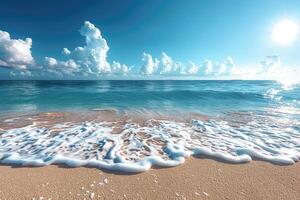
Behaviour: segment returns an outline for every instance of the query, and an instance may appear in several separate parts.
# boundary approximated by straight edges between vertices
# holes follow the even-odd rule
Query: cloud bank
[[[85,45],[77,47],[71,50],[66,47],[62,48],[61,53],[62,55],[60,59],[48,56],[41,58],[34,58],[31,51],[32,45],[32,38],[20,39],[12,39],[9,33],[0,30],[0,67],[10,70],[9,75],[16,78],[25,77],[36,79],[42,78],[59,79],[98,79],[110,77],[132,79],[154,79],[159,78],[163,79],[174,78],[182,78],[182,77],[194,79],[200,78],[209,79],[274,79],[299,80],[300,74],[299,69],[293,68],[286,68],[281,65],[279,56],[267,56],[265,60],[255,66],[247,67],[239,67],[230,56],[221,61],[216,61],[209,59],[204,60],[201,64],[197,64],[191,61],[184,63],[175,60],[164,51],[158,58],[148,53],[142,53],[141,66],[128,66],[117,61],[109,62],[107,56],[110,49],[106,40],[102,35],[100,29],[90,22],[86,20],[78,32],[85,38]]]
[[[168,55],[164,51],[159,58],[153,58],[149,53],[144,53],[142,59],[143,62],[140,73],[148,76],[153,75],[158,75],[187,76],[214,77],[227,75],[231,75],[231,71],[235,66],[232,57],[227,57],[224,61],[219,63],[217,62],[214,63],[212,60],[205,60],[202,65],[198,65],[191,61],[186,64],[179,62],[175,61]]]

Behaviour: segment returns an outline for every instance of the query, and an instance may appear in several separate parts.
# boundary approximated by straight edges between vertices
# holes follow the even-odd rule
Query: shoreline
[[[135,172],[147,171],[151,166],[167,167],[181,165],[185,158],[192,156],[205,156],[231,163],[244,163],[253,160],[261,160],[283,165],[292,164],[300,160],[299,148],[298,144],[299,134],[297,128],[297,121],[291,129],[291,121],[274,120],[267,118],[259,118],[246,113],[233,113],[227,116],[229,120],[214,120],[202,115],[179,115],[175,116],[167,115],[159,115],[159,113],[121,113],[112,109],[86,112],[77,114],[72,112],[43,112],[32,115],[22,116],[11,118],[0,118],[0,163],[4,164],[32,166],[43,166],[51,164],[64,164],[68,167],[75,167],[86,166],[120,171]]]
[[[300,173],[299,175],[300,166],[299,162],[293,165],[284,166],[280,166],[261,161],[255,161],[245,164],[229,164],[205,158],[188,158],[185,163],[179,166],[170,168],[153,168],[143,173],[131,174],[121,173],[92,168],[78,167],[80,168],[66,168],[61,166],[53,165],[42,167],[22,167],[0,166],[1,181],[0,184],[0,199],[100,199],[300,199]]]
[[[260,157],[249,150],[247,159],[253,156],[253,162],[234,164],[223,158],[218,153],[239,147],[241,141],[245,141],[244,146],[252,141],[254,146],[257,138],[278,144],[289,140],[290,136],[287,131],[290,126],[289,122],[281,122],[282,129],[270,129],[266,135],[261,132],[254,137],[251,130],[259,130],[260,126],[253,126],[249,132],[248,126],[243,128],[249,121],[253,121],[250,115],[241,113],[234,113],[227,118],[233,122],[226,126],[222,123],[210,122],[209,116],[199,115],[186,115],[168,116],[150,112],[136,113],[120,113],[115,110],[97,110],[95,111],[83,112],[77,115],[71,112],[43,112],[30,115],[8,118],[0,118],[0,138],[4,137],[2,148],[12,152],[25,152],[31,156],[40,156],[37,152],[56,153],[76,155],[87,160],[95,158],[102,160],[107,158],[117,145],[111,144],[121,144],[120,148],[116,149],[119,153],[110,157],[110,161],[118,166],[119,162],[114,160],[115,156],[120,156],[133,162],[137,159],[142,159],[153,154],[144,146],[154,147],[157,152],[156,156],[172,161],[178,162],[178,158],[185,157],[185,162],[175,167],[168,168],[155,165],[150,169],[141,173],[131,173],[112,171],[89,167],[80,167],[72,168],[65,165],[51,165],[40,167],[17,166],[13,164],[16,159],[12,156],[12,165],[0,165],[0,199],[110,199],[176,199],[181,200],[188,199],[276,199],[300,199],[300,168],[299,157],[292,157],[296,163],[292,165],[278,165],[269,163],[279,158],[275,153],[273,159],[267,156],[271,152],[260,150],[265,153],[266,158]],[[202,150],[201,157],[184,155],[185,152],[193,153],[190,145],[194,142],[200,142],[193,145],[210,147],[216,154],[211,154]],[[22,127],[34,123],[34,127],[17,131],[17,137],[12,133],[7,133],[6,130]],[[185,122],[195,118],[199,118],[199,122],[195,124]],[[74,149],[72,139],[77,139],[76,143],[80,144]],[[158,121],[172,119],[175,123],[160,122]],[[99,141],[107,145],[106,149],[102,150]],[[294,142],[298,137],[296,130],[293,131]],[[66,127],[58,127],[54,125],[65,123]],[[179,149],[183,138],[185,143],[181,146],[187,149]],[[49,146],[49,142],[54,138],[55,143]],[[230,134],[239,129],[239,134]],[[241,135],[248,139],[241,140]],[[168,146],[168,141],[175,146]],[[227,144],[226,148],[220,144]],[[24,147],[18,149],[23,143]],[[235,142],[235,146],[231,146]]]
[[[166,112],[152,111],[144,109],[140,110],[125,110],[127,111],[112,109],[114,108],[106,109],[97,109],[77,111],[76,110],[70,111],[42,111],[22,113],[12,113],[0,115],[0,130],[5,130],[27,126],[36,123],[37,125],[44,126],[51,125],[59,123],[66,123],[70,122],[74,123],[93,122],[115,122],[122,121],[124,122],[129,121],[142,124],[149,120],[153,119],[158,120],[167,120],[186,123],[191,121],[193,119],[197,119],[206,121],[213,117],[202,114],[189,112]]]

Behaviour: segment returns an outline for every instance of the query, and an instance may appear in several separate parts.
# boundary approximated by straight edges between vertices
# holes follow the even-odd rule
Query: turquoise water
[[[115,109],[121,111],[140,111],[142,117],[150,111],[166,112],[172,116],[166,119],[161,119],[155,116],[141,122],[129,117],[97,120],[100,112],[87,112],[90,118],[81,117],[79,121],[73,121],[65,115],[58,121],[59,114],[48,113],[41,115],[15,115],[1,116],[0,125],[0,164],[28,166],[41,166],[53,164],[62,164],[73,167],[86,166],[126,172],[140,172],[148,170],[153,166],[168,167],[180,165],[190,156],[204,156],[233,163],[244,163],[253,160],[261,160],[281,165],[290,164],[300,161],[300,89],[299,85],[286,86],[273,81],[0,81],[0,88],[1,99],[0,104],[1,114],[14,113],[48,111],[79,111],[66,113],[75,117],[83,115],[80,111],[99,109]],[[177,120],[183,118],[190,113],[197,113],[209,116],[200,119],[196,114],[189,120]],[[173,119],[174,112],[179,111],[176,115]]]
[[[300,109],[300,85],[287,88],[274,81],[0,81],[0,109],[1,113],[17,112],[44,111],[84,110],[114,108],[119,110],[144,109],[164,111],[172,111],[176,110],[192,112],[204,114],[217,114],[227,112],[232,112],[264,110],[281,106],[288,106],[296,109]]]

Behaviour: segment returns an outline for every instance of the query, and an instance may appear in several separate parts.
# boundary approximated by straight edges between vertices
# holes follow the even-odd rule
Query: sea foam
[[[177,122],[170,120],[149,120],[142,124],[136,123],[129,120],[125,122],[109,122],[59,123],[44,127],[35,123],[25,127],[2,130],[0,134],[0,164],[28,166],[41,166],[53,164],[60,164],[72,167],[87,166],[104,169],[128,172],[140,172],[148,170],[151,166],[170,167],[182,164],[188,156],[202,156],[233,163],[242,163],[249,162],[253,159],[266,161],[277,164],[292,164],[300,160],[300,126],[297,121],[280,123],[269,118],[257,117],[252,120],[236,123],[219,119],[212,119],[207,121],[193,120],[189,123],[185,122]],[[114,133],[116,128],[120,129],[119,133]]]

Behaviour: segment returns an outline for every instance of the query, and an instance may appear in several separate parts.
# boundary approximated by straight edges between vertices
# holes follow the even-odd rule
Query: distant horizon
[[[103,81],[101,80],[106,81],[279,81],[275,79],[241,79],[237,78],[233,79],[223,79],[203,78],[193,78],[193,79],[186,77],[176,77],[178,78],[162,77],[161,79],[150,77],[148,79],[144,78],[145,79],[132,78],[124,79],[126,78],[119,79],[121,78],[110,79],[106,78],[92,79],[0,79],[0,81]]]

